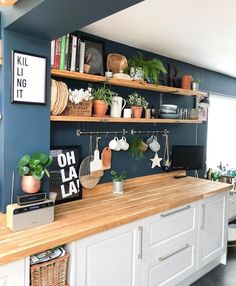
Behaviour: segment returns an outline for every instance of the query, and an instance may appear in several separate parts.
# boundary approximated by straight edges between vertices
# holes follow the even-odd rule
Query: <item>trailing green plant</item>
[[[145,109],[147,108],[149,103],[145,100],[145,98],[141,96],[136,92],[133,93],[128,96],[127,103],[127,105],[131,107],[132,106],[137,106],[144,107]]]
[[[145,152],[143,148],[143,142],[142,138],[141,138],[137,136],[133,136],[131,139],[130,143],[130,147],[129,149],[132,159],[138,161],[142,159],[144,159],[144,152]]]
[[[159,83],[159,75],[161,71],[164,74],[168,73],[167,72],[164,66],[161,61],[155,58],[154,58],[151,60],[145,60],[143,57],[142,53],[138,52],[137,51],[137,55],[132,59],[129,59],[128,61],[129,69],[134,68],[134,72],[137,68],[142,68],[144,73],[144,80],[157,84]]]
[[[92,92],[92,96],[93,100],[100,100],[104,101],[107,105],[111,105],[113,101],[113,96],[117,96],[118,94],[113,91],[112,90],[108,88],[107,89],[105,85],[102,87],[98,87],[97,89],[93,89]]]
[[[193,81],[191,82],[196,83],[200,83],[200,80],[198,79],[193,79]]]
[[[19,161],[17,165],[17,168],[19,172],[20,176],[31,175],[37,180],[41,180],[45,173],[49,178],[50,176],[49,172],[46,167],[50,165],[52,165],[51,164],[53,160],[51,156],[41,152],[36,152],[31,156],[27,154],[22,157]]]
[[[120,174],[113,170],[111,170],[111,175],[113,180],[118,182],[122,182],[123,180],[127,178],[126,172],[124,171],[123,170]]]

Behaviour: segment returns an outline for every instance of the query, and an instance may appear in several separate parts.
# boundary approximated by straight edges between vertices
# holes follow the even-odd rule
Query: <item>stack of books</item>
[[[51,68],[56,69],[71,71],[75,71],[83,73],[84,71],[85,49],[85,42],[81,41],[80,36],[70,33],[68,34],[63,36],[51,42]]]

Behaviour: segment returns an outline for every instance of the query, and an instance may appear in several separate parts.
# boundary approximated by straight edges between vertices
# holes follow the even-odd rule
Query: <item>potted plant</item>
[[[133,116],[135,118],[141,118],[142,112],[144,107],[145,110],[148,106],[148,102],[145,99],[145,98],[141,96],[136,92],[129,95],[128,98],[127,102],[130,107],[131,107]]]
[[[135,80],[145,80],[152,83],[158,84],[159,82],[159,76],[160,72],[166,74],[167,72],[161,61],[155,58],[151,60],[144,60],[143,55],[139,52],[137,52],[137,54],[133,59],[129,59],[128,63],[129,63],[131,77]]]
[[[32,156],[31,156],[27,154],[22,157],[19,161],[17,165],[17,168],[19,172],[20,176],[22,176],[22,190],[26,193],[36,193],[40,190],[41,184],[41,180],[45,174],[46,175],[50,178],[50,176],[49,172],[46,167],[50,165],[52,161],[53,160],[51,156],[40,152],[39,152],[32,154]]]
[[[193,79],[192,84],[192,90],[196,91],[200,90],[199,89],[200,80],[196,79]]]
[[[118,94],[108,88],[107,89],[105,85],[102,87],[100,87],[96,89],[93,89],[92,92],[93,101],[94,113],[95,116],[105,116],[106,113],[109,105],[111,105],[113,101],[113,96],[117,96]]]
[[[113,193],[123,193],[124,185],[124,180],[127,176],[126,177],[126,173],[127,172],[123,171],[119,174],[115,171],[113,170],[112,169],[111,174],[113,181]]]
[[[133,136],[131,139],[130,144],[130,148],[129,148],[131,155],[134,160],[138,161],[144,158],[144,152],[147,150],[148,146],[145,142],[143,142],[142,138],[141,138],[137,136]]]

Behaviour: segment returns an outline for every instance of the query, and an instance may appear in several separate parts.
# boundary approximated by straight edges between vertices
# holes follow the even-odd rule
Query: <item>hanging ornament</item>
[[[171,164],[171,162],[169,156],[169,146],[168,135],[167,133],[162,136],[165,137],[165,147],[164,151],[163,166],[163,170],[165,171],[169,171]]]
[[[150,159],[152,162],[152,166],[151,167],[152,169],[156,167],[156,166],[161,167],[160,161],[161,163],[162,159],[163,158],[159,158],[157,153],[156,152],[154,158]]]

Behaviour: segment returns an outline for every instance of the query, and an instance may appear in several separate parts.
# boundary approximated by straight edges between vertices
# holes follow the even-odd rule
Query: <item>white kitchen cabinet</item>
[[[235,190],[231,190],[233,191],[230,191],[229,196],[229,208],[228,217],[229,221],[230,221],[236,218],[236,192]]]
[[[199,250],[198,265],[198,269],[200,269],[220,256],[226,252],[227,246],[227,234],[228,218],[227,214],[228,196],[227,192],[214,196],[212,196],[202,201],[201,202],[200,220],[199,241]]]
[[[199,203],[194,203],[180,207],[159,215],[153,216],[145,220],[143,238],[143,249],[142,272],[142,286],[165,286],[176,285],[183,280],[195,272],[197,267],[197,247],[198,219]]]
[[[0,286],[29,286],[29,266],[28,259],[21,259],[23,260],[18,260],[14,262],[1,266],[0,267]]]
[[[139,257],[141,249],[141,239],[142,230],[135,222],[127,225],[113,229],[91,237],[77,241],[76,250],[77,255],[75,269],[76,276],[75,281],[75,285],[86,286],[140,286],[141,261]]]

